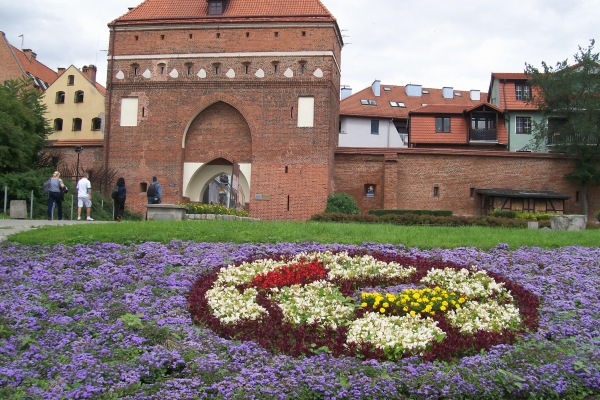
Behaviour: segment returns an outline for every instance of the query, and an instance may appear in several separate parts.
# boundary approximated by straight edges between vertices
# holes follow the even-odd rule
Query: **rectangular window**
[[[74,118],[73,121],[73,125],[72,130],[75,131],[81,131],[82,127],[82,120],[79,118]]]
[[[436,117],[436,132],[450,132],[450,118],[448,117]]]
[[[138,126],[138,98],[122,98],[121,103],[121,115],[120,126]]]
[[[531,88],[528,84],[522,83],[516,83],[515,86],[515,90],[516,100],[520,100],[525,101],[531,99]]]
[[[374,135],[378,135],[379,133],[379,120],[371,120],[371,134]]]
[[[298,104],[298,127],[314,127],[314,97],[299,97]]]
[[[531,118],[529,117],[516,117],[516,133],[519,134],[530,134],[531,132]]]
[[[212,15],[221,15],[222,13],[222,2],[220,1],[211,1],[209,4],[209,14]]]

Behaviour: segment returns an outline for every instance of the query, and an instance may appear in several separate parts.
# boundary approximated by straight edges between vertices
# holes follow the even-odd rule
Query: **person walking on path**
[[[118,178],[116,185],[117,187],[117,195],[115,199],[115,220],[119,222],[121,221],[121,218],[124,212],[124,207],[126,199],[126,192],[125,181],[123,177]]]
[[[50,185],[48,193],[48,207],[47,214],[48,220],[52,220],[54,205],[56,204],[58,211],[58,219],[63,220],[62,198],[61,193],[62,189],[66,187],[63,182],[60,178],[60,173],[57,171],[55,171],[50,179]]]
[[[91,200],[91,184],[89,180],[89,175],[87,171],[77,184],[78,196],[78,215],[77,220],[81,220],[81,211],[83,206],[86,206],[87,221],[94,221],[90,216],[92,203]]]
[[[152,179],[153,181],[148,188],[147,191],[148,204],[160,204],[162,201],[162,188],[160,184],[158,183],[157,178],[155,175]]]

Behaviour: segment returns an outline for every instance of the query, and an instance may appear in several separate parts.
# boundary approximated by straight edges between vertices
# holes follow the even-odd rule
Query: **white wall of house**
[[[365,117],[358,117],[340,116],[341,130],[339,134],[338,147],[364,147],[387,148],[407,147],[402,138],[406,136],[398,133],[392,119],[373,118],[379,120],[379,134],[371,134],[371,122],[372,118]]]

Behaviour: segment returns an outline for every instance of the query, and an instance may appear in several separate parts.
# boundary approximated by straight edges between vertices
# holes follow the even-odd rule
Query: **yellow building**
[[[58,68],[59,77],[48,87],[44,99],[47,109],[46,117],[50,122],[54,132],[47,137],[49,141],[68,142],[77,141],[98,141],[104,139],[104,118],[106,89],[96,82],[96,66],[90,65],[84,67],[80,70],[72,65],[68,69]],[[59,143],[54,142],[54,147]]]

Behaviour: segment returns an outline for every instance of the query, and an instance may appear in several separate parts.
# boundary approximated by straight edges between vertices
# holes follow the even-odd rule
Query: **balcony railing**
[[[497,129],[474,129],[472,128],[470,132],[470,141],[482,141],[497,142]]]

